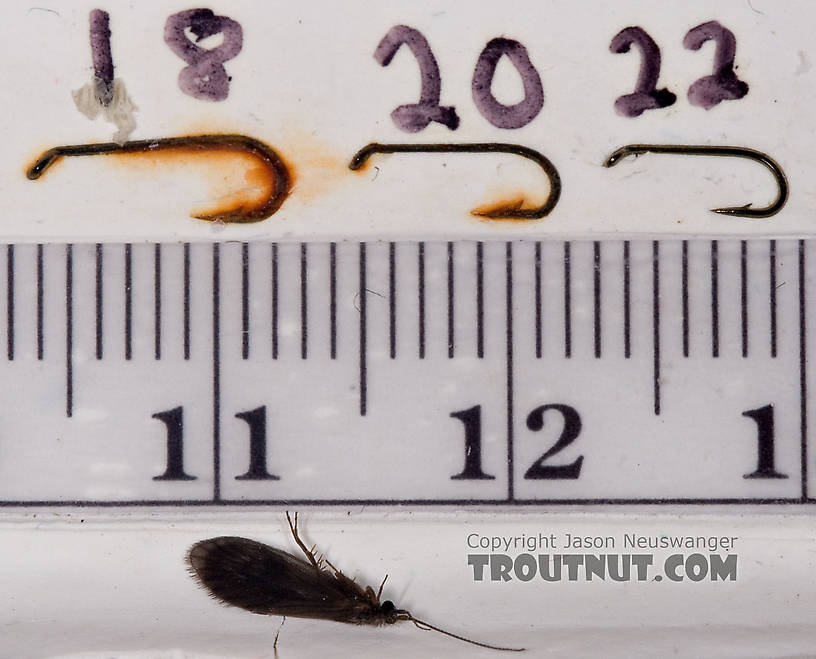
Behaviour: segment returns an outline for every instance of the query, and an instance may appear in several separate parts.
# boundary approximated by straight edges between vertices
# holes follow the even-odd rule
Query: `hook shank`
[[[766,153],[746,147],[728,146],[637,144],[631,144],[622,147],[613,152],[603,163],[605,167],[612,167],[628,156],[637,156],[645,153],[737,157],[753,160],[765,166],[772,174],[777,184],[778,192],[776,200],[766,207],[758,208],[753,208],[750,202],[742,206],[710,209],[715,213],[748,218],[764,218],[772,216],[780,211],[787,201],[789,192],[786,176],[780,165]]]
[[[350,170],[357,171],[375,154],[412,153],[507,153],[520,156],[533,161],[543,169],[550,182],[550,191],[547,200],[537,208],[529,209],[522,209],[519,204],[504,205],[483,211],[473,210],[472,214],[493,219],[539,219],[549,214],[557,204],[561,194],[561,182],[559,173],[551,161],[538,151],[522,145],[499,143],[435,144],[390,144],[370,143],[358,151],[353,157],[349,165]]]

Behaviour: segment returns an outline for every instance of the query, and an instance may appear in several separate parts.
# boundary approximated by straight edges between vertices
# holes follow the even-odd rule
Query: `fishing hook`
[[[370,143],[356,153],[349,164],[349,168],[354,171],[359,170],[373,154],[414,153],[507,153],[517,155],[533,161],[543,169],[550,181],[550,190],[548,198],[541,206],[531,209],[521,209],[522,201],[496,207],[489,210],[471,210],[473,215],[494,219],[539,219],[549,214],[557,204],[561,193],[561,183],[559,173],[551,161],[542,154],[530,148],[520,145],[501,143],[435,144],[388,144]]]
[[[644,153],[673,154],[736,157],[746,158],[760,163],[770,170],[778,186],[778,194],[776,200],[766,207],[760,208],[752,208],[750,202],[742,206],[717,208],[710,210],[715,213],[740,217],[753,218],[761,218],[770,217],[779,212],[787,201],[789,189],[787,179],[780,165],[767,154],[750,148],[730,146],[676,145],[640,144],[631,144],[622,147],[613,152],[604,163],[604,167],[612,167],[628,156],[637,156]]]
[[[234,151],[248,154],[261,162],[271,181],[271,193],[259,203],[246,204],[242,203],[225,211],[195,215],[197,219],[235,223],[252,223],[268,218],[278,210],[291,191],[291,177],[283,160],[271,147],[254,138],[236,134],[214,134],[132,141],[123,144],[109,143],[58,146],[45,151],[26,172],[29,180],[39,179],[48,168],[62,157],[104,155],[115,153],[150,153],[160,150],[177,149],[203,153],[214,151]]]

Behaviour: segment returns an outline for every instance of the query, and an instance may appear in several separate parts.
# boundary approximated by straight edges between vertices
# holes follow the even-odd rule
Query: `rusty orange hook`
[[[174,149],[185,149],[202,152],[213,151],[237,151],[250,155],[261,162],[272,182],[270,194],[260,202],[251,205],[243,204],[225,211],[193,216],[199,219],[232,223],[252,223],[268,218],[278,210],[291,191],[291,177],[283,160],[271,147],[254,138],[236,134],[218,134],[131,141],[123,144],[109,143],[58,146],[45,151],[26,172],[30,180],[38,180],[47,169],[62,157],[101,155],[120,153],[148,153],[159,150]]]

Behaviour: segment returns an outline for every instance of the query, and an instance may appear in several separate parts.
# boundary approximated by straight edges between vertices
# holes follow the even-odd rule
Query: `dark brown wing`
[[[190,550],[187,557],[192,573],[206,590],[215,598],[225,604],[242,608],[253,613],[333,620],[341,622],[357,622],[375,607],[360,587],[347,580],[340,580],[327,571],[317,569],[306,561],[286,552],[249,539],[237,537],[218,537],[197,542]]]

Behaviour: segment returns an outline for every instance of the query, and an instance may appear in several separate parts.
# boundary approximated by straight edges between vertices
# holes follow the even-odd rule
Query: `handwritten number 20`
[[[438,64],[427,40],[419,31],[404,25],[399,25],[391,28],[375,50],[374,57],[381,66],[388,66],[402,45],[406,45],[417,61],[420,70],[421,84],[420,99],[418,103],[398,106],[391,114],[394,123],[405,132],[417,132],[425,128],[430,122],[439,122],[454,131],[458,126],[459,120],[454,107],[440,107],[441,79]]]
[[[480,113],[494,126],[505,129],[521,128],[531,122],[541,111],[544,101],[543,88],[539,74],[533,65],[525,48],[519,41],[503,38],[496,38],[488,42],[477,61],[471,84],[473,100]],[[416,29],[403,25],[392,27],[376,48],[374,55],[377,62],[383,66],[388,66],[401,46],[406,45],[411,51],[417,61],[420,70],[421,84],[420,99],[418,103],[399,106],[390,114],[397,127],[406,132],[418,132],[432,122],[440,123],[452,130],[458,128],[459,120],[454,107],[440,106],[441,78],[438,65],[427,39]],[[507,56],[519,74],[524,91],[524,97],[521,102],[511,105],[506,105],[498,101],[493,94],[491,88],[497,65],[502,56]]]
[[[539,74],[533,65],[524,46],[517,41],[504,38],[495,38],[488,43],[480,55],[476,65],[472,81],[472,94],[474,102],[480,112],[490,123],[499,128],[510,129],[520,128],[531,122],[539,113],[543,106],[544,100],[543,88]],[[520,75],[524,91],[524,97],[521,102],[508,106],[499,102],[492,93],[491,88],[497,65],[501,57],[506,55],[513,64]]]

